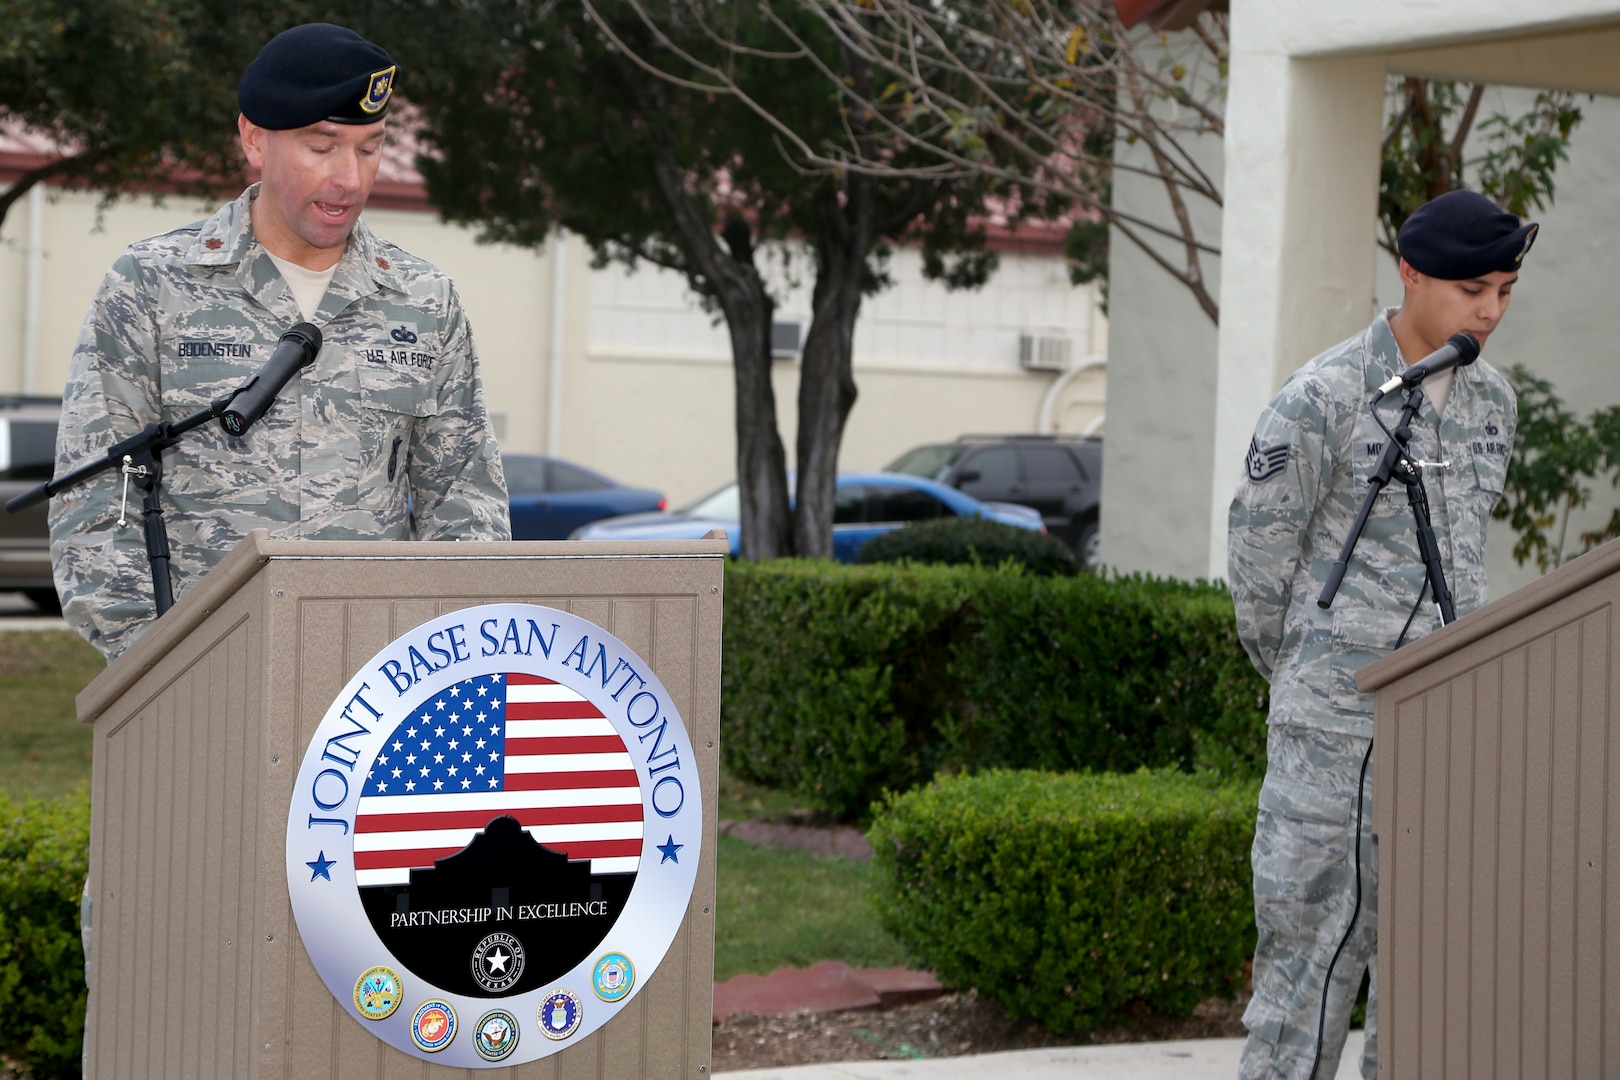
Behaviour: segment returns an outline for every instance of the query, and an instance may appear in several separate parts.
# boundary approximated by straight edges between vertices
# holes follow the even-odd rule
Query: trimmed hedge
[[[1047,576],[1072,576],[1082,571],[1081,561],[1073,549],[1055,536],[985,519],[953,517],[922,521],[874,537],[861,547],[857,560],[864,564],[910,562],[927,564],[997,566],[1010,561],[1035,574]]]
[[[78,906],[88,867],[90,811],[88,793],[83,790],[54,800],[17,803],[0,793],[0,1012],[8,1017],[8,1035],[1,1043],[13,1058],[27,1065],[35,1078],[79,1076],[86,998]]]
[[[821,561],[733,563],[726,574],[722,760],[739,777],[793,792],[832,817],[857,818],[887,789],[905,790],[937,775],[993,767],[1126,772],[1142,767],[1209,768],[1238,778],[1264,775],[1266,685],[1254,671],[1237,640],[1230,599],[1220,587],[1141,578],[1035,577],[1007,567],[841,566]]]
[[[869,835],[874,851],[874,896],[885,928],[951,987],[972,988],[1000,1002],[1014,1017],[1030,1017],[1059,1034],[1085,1032],[1106,1024],[1137,1000],[1165,1015],[1188,1015],[1202,999],[1237,997],[1255,938],[1249,861],[1258,785],[1250,782],[1219,786],[1208,776],[1143,771],[1127,776],[993,771],[970,777],[951,778],[883,801]]]

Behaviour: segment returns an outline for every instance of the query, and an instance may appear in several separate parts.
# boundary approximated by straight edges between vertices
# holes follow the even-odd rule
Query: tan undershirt
[[[1455,368],[1450,368],[1430,376],[1423,381],[1422,386],[1425,393],[1434,406],[1437,414],[1442,416],[1452,387]]]
[[[283,259],[265,250],[287,284],[305,320],[312,320],[327,292],[336,269],[337,263],[322,271],[311,270],[298,264]]]

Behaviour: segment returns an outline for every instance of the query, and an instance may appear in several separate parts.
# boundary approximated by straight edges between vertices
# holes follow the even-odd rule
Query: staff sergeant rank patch
[[[1286,466],[1288,454],[1288,444],[1282,444],[1264,448],[1260,447],[1255,439],[1251,439],[1251,443],[1246,458],[1246,469],[1249,480],[1255,483],[1263,482],[1283,472]]]

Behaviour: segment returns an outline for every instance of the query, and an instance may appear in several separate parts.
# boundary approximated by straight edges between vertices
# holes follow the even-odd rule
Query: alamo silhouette
[[[536,842],[513,817],[497,816],[457,854],[436,861],[434,868],[412,870],[409,884],[360,887],[359,893],[369,920],[394,958],[411,972],[445,991],[474,997],[502,998],[552,986],[560,977],[596,951],[621,914],[637,877],[634,872],[592,875],[589,860],[573,860]],[[503,937],[492,946],[485,940],[496,934],[512,935],[521,947],[521,962]]]

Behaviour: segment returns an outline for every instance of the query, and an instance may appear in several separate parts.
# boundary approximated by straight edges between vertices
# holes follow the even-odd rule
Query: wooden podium
[[[1360,671],[1359,688],[1376,694],[1374,829],[1379,842],[1379,1070],[1386,1080],[1417,1078],[1611,1077],[1620,1075],[1620,632],[1620,546],[1617,540]]]
[[[318,974],[302,940],[289,895],[288,814],[301,761],[325,713],[367,660],[417,626],[478,604],[536,604],[600,626],[645,661],[686,722],[702,804],[702,845],[689,903],[667,952],[605,1027],[500,1074],[517,1077],[708,1077],[710,1057],[722,577],[728,546],[723,540],[644,543],[353,543],[274,541],[258,529],[77,697],[80,720],[95,725],[89,891],[92,904],[86,1076],[102,1078],[318,1078],[469,1076],[485,1067],[456,1067],[395,1049],[355,1018]]]

